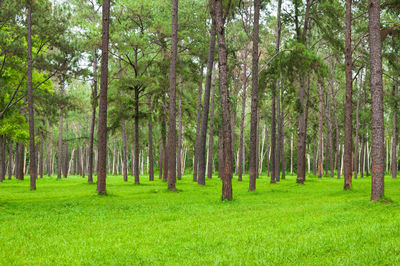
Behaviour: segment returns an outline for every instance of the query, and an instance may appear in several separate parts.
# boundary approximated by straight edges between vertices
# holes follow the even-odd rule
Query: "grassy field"
[[[276,184],[270,185],[265,176],[257,180],[257,192],[248,192],[248,177],[242,182],[234,181],[234,200],[230,202],[220,202],[221,186],[219,179],[207,180],[206,187],[201,187],[191,181],[191,176],[187,175],[177,185],[179,193],[167,192],[165,183],[159,180],[150,183],[145,176],[141,178],[142,185],[134,186],[132,177],[127,184],[122,181],[122,177],[109,177],[107,183],[108,196],[96,196],[96,186],[87,184],[85,179],[74,177],[58,180],[54,177],[38,180],[38,190],[34,192],[29,191],[29,181],[6,180],[0,184],[0,265],[42,264],[55,265],[90,264],[94,265],[115,264],[145,265],[152,264],[193,264],[197,265],[214,264],[301,264],[336,265],[340,264],[377,265],[400,265],[400,180],[386,178],[385,191],[388,201],[370,203],[370,178],[353,180],[354,190],[343,191],[343,180],[309,177],[305,185],[297,185],[293,176]]]

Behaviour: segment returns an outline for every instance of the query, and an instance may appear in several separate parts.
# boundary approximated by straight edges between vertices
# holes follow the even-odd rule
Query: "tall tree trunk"
[[[338,179],[340,179],[341,168],[340,159],[340,139],[338,122],[337,111],[337,105],[335,96],[334,85],[334,81],[332,77],[330,84],[332,99],[333,104],[334,108],[334,120],[335,128],[336,148],[336,157],[337,171]],[[331,74],[333,78],[334,73],[333,66],[333,62],[331,65]]]
[[[221,180],[223,177],[223,172],[224,166],[223,161],[224,163],[223,148],[223,131],[222,126],[219,130],[218,141],[218,176]]]
[[[181,181],[182,173],[182,163],[181,159],[182,155],[182,128],[182,85],[182,78],[180,74],[179,77],[179,86],[178,105],[178,145],[177,150],[178,148],[177,155],[177,179]],[[199,175],[199,181],[200,179],[200,173]]]
[[[323,174],[323,111],[324,107],[323,96],[323,90],[322,86],[320,86],[319,95],[319,120],[318,139],[318,178],[321,178]]]
[[[197,117],[196,132],[195,147],[193,155],[193,181],[196,182],[198,177],[198,161],[200,145],[200,137],[201,119],[202,107],[201,102],[203,82],[203,74],[204,66],[202,63],[200,70],[200,77],[198,90],[197,101]]]
[[[126,130],[125,119],[123,119],[122,122],[122,137],[123,141],[122,154],[122,167],[123,179],[126,183],[128,180],[128,174],[127,155],[127,141]]]
[[[153,148],[153,141],[152,122],[152,103],[151,94],[149,94],[148,97],[148,107],[150,112],[148,124],[148,132],[149,152],[149,181],[154,181],[154,167]]]
[[[60,179],[61,179],[62,175],[62,166],[63,154],[62,150],[63,140],[63,107],[61,104],[60,108],[59,123],[58,142],[57,161],[57,178]],[[64,78],[62,78],[60,82],[60,88],[61,96],[64,92]]]
[[[66,139],[64,143],[64,147],[63,164],[63,174],[64,178],[67,178],[68,174],[68,161],[69,163],[68,154],[68,140]],[[66,110],[65,115],[65,135],[67,139],[68,133],[68,113]]]
[[[210,113],[210,118],[209,137],[209,141],[208,145],[209,149],[208,158],[208,171],[207,176],[210,180],[212,178],[213,168],[213,137],[214,131],[213,133],[214,121],[214,110],[215,90],[215,75],[216,77],[215,70],[213,72],[212,79],[211,94]]]
[[[90,128],[89,149],[89,161],[88,178],[88,182],[89,184],[93,184],[93,170],[94,172],[93,163],[93,159],[94,151],[93,153],[94,139],[94,134],[96,117],[97,99],[97,49],[94,49],[93,54],[93,82],[91,99],[92,111],[91,121]]]
[[[135,86],[135,96],[134,94],[135,100],[135,108],[134,127],[135,135],[134,139],[135,145],[134,167],[134,177],[135,181],[133,182],[137,185],[140,184],[139,173],[139,88]]]
[[[0,182],[3,182],[4,178],[5,180],[6,170],[6,166],[5,168],[6,162],[5,154],[6,146],[6,140],[5,135],[0,135]]]
[[[167,113],[165,103],[163,106],[164,112],[164,119],[162,126],[162,130],[160,131],[165,132],[162,134],[163,138],[163,178],[163,182],[167,182],[168,176],[168,162],[167,149],[167,145],[166,141],[167,141],[166,123]]]
[[[44,147],[44,139],[42,135],[40,138],[40,158],[39,163],[40,161],[39,166],[39,174],[41,179],[43,178],[44,170],[44,153],[43,149],[44,151],[43,145]]]
[[[370,88],[371,89],[372,128],[372,138],[371,146],[372,160],[371,175],[372,181],[371,196],[371,200],[375,200],[384,197],[384,117],[383,94],[382,67],[381,45],[380,26],[380,0],[369,0],[368,10],[369,12],[369,36],[370,58],[371,80]]]
[[[360,176],[363,177],[364,177],[365,158],[364,154],[365,148],[365,144],[364,135],[362,135],[361,140],[361,146],[360,159],[361,157],[360,162]]]
[[[397,123],[397,118],[398,102],[396,101],[394,102],[393,123],[393,129],[392,150],[392,162],[391,166],[392,178],[395,179],[397,178],[397,166],[397,142],[398,138],[397,136],[398,132]],[[396,71],[394,77],[393,91],[393,95],[397,100],[398,94],[398,74]],[[398,64],[398,53],[395,53],[395,62],[397,66]]]
[[[334,177],[334,161],[333,157],[334,151],[333,144],[332,129],[332,125],[331,106],[331,99],[329,96],[329,92],[326,92],[327,96],[327,106],[326,110],[327,128],[327,135],[328,147],[329,163],[330,173],[330,177]]]
[[[212,21],[210,35],[208,56],[207,63],[207,70],[205,88],[203,104],[203,110],[201,120],[199,138],[198,159],[198,185],[205,185],[205,178],[206,156],[206,141],[208,121],[209,110],[210,96],[210,91],[211,87],[214,61],[215,47],[216,40],[215,36],[216,32],[215,9],[213,1],[209,1],[209,6],[210,14]]]
[[[160,143],[159,152],[159,179],[161,179],[163,175],[162,170],[163,172],[163,147],[162,143]]]
[[[18,146],[18,158],[17,173],[16,175],[18,180],[24,180],[24,166],[25,162],[24,160],[25,152],[25,148],[23,144],[19,143]]]
[[[32,77],[33,71],[32,48],[32,44],[31,31],[32,23],[31,19],[32,9],[31,3],[28,3],[27,10],[27,41],[28,55],[27,62],[28,66],[27,71],[27,93],[28,103],[29,125],[29,135],[30,143],[29,147],[30,157],[30,190],[36,190],[37,168],[36,162],[35,141],[34,113],[33,90]]]
[[[290,145],[290,171],[292,177],[293,175],[293,133],[291,134]]]
[[[240,127],[240,135],[239,144],[238,171],[238,181],[242,181],[244,154],[244,128],[245,116],[246,102],[247,82],[247,52],[248,54],[247,48],[245,48],[244,55],[244,64],[243,79],[243,83],[242,104],[241,116]]]
[[[345,52],[346,74],[346,93],[345,116],[345,131],[344,166],[344,189],[346,190],[352,188],[352,148],[353,150],[352,141],[352,115],[353,111],[352,102],[352,57],[351,24],[352,12],[351,10],[352,0],[346,0],[346,16],[345,45]]]
[[[172,23],[171,30],[172,28],[171,43],[171,49],[170,72],[170,81],[169,104],[169,115],[168,138],[168,157],[169,155],[168,164],[168,189],[174,191],[176,190],[175,186],[176,180],[176,71],[177,49],[178,35],[177,37],[178,23],[178,0],[172,0]]]
[[[102,45],[101,68],[101,80],[99,100],[99,115],[98,138],[98,169],[97,190],[99,195],[106,194],[106,170],[107,158],[107,102],[108,80],[108,58],[109,36],[110,3],[110,0],[104,0],[102,10]]]
[[[279,141],[280,148],[280,152],[281,170],[281,179],[285,179],[286,178],[285,163],[285,156],[284,143],[285,139],[284,128],[284,108],[283,95],[281,95],[281,106],[280,118],[278,124],[279,124],[278,129],[279,134],[280,138],[280,143]]]
[[[359,142],[359,117],[360,101],[363,81],[362,78],[362,71],[360,74],[360,81],[358,93],[357,97],[356,116],[356,128],[355,141],[354,160],[354,178],[357,179],[358,175],[358,166]]]
[[[223,143],[224,168],[223,172],[222,189],[222,200],[232,200],[232,163],[233,159],[232,152],[232,141],[230,117],[230,102],[228,86],[227,69],[227,49],[225,41],[225,19],[223,16],[222,0],[211,0],[215,2],[216,20],[218,43],[218,58],[219,68],[220,90],[222,110]]]
[[[270,157],[271,167],[271,174],[270,183],[276,183],[276,89],[274,85],[273,84],[272,101],[272,105],[271,110],[272,114],[271,121],[271,153]]]

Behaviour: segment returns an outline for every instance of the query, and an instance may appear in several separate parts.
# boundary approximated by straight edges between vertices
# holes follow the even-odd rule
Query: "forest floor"
[[[400,265],[400,177],[397,181],[387,177],[385,187],[386,200],[381,202],[370,202],[370,178],[353,180],[353,191],[343,191],[343,179],[309,177],[304,185],[296,185],[294,176],[275,184],[270,185],[265,176],[257,179],[257,192],[248,192],[248,176],[243,182],[233,181],[233,202],[220,202],[221,184],[218,179],[206,180],[206,186],[201,187],[192,181],[191,175],[186,175],[177,183],[178,193],[166,191],[167,184],[156,178],[155,182],[149,182],[147,177],[141,177],[141,185],[134,185],[132,176],[128,183],[124,183],[121,176],[107,178],[107,196],[96,196],[96,186],[87,184],[85,179],[76,176],[58,180],[54,177],[38,180],[37,191],[29,192],[29,181],[6,180],[0,184],[0,265],[42,264],[61,265],[91,264],[95,265],[114,264],[146,265],[151,264],[308,264],[329,265],[347,264],[370,265]]]

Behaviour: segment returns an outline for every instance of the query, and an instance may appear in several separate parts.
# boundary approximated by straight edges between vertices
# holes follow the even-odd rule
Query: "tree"
[[[172,23],[171,28],[172,32],[171,41],[171,47],[170,70],[170,81],[169,104],[169,115],[168,138],[168,157],[169,155],[168,164],[168,189],[174,191],[176,190],[175,186],[176,180],[176,70],[177,50],[178,38],[177,34],[178,24],[178,0],[172,0]]]
[[[107,102],[108,80],[108,58],[109,36],[110,5],[110,0],[104,0],[102,11],[102,44],[101,75],[100,80],[101,78],[99,101],[99,115],[98,138],[98,171],[97,190],[99,195],[106,194],[106,176],[107,154]]]
[[[384,160],[385,156],[384,137],[384,121],[383,92],[382,69],[381,41],[380,26],[380,0],[370,0],[368,5],[369,19],[369,39],[370,61],[370,73],[371,104],[371,123],[372,127],[371,146],[371,154],[372,158],[371,171],[371,177],[372,181],[371,190],[371,200],[377,200],[384,197]]]
[[[254,15],[253,38],[252,63],[252,87],[251,110],[251,118],[250,141],[250,161],[249,168],[250,176],[249,187],[249,191],[253,191],[256,189],[257,167],[257,149],[258,125],[257,127],[258,119],[258,58],[259,26],[259,20],[261,4],[261,0],[254,0]]]

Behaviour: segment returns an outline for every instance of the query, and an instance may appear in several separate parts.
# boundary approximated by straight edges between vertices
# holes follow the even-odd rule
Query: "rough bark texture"
[[[154,181],[154,166],[153,147],[153,141],[152,122],[152,103],[151,96],[149,93],[148,100],[148,107],[150,112],[148,124],[148,129],[149,155],[149,179],[150,181]]]
[[[172,25],[171,48],[170,71],[170,81],[169,104],[169,116],[168,139],[168,157],[169,155],[168,164],[168,189],[174,191],[175,191],[176,175],[176,71],[177,49],[178,35],[177,37],[178,19],[178,0],[172,0]]]
[[[261,4],[261,0],[254,0],[254,14],[253,35],[252,64],[252,91],[251,106],[250,145],[249,172],[250,176],[249,183],[249,191],[253,191],[256,189],[257,167],[257,159],[258,151],[257,153],[258,123],[258,65],[259,57],[258,53],[259,39],[259,21]]]
[[[225,41],[225,29],[223,13],[222,0],[213,0],[215,3],[216,19],[218,43],[218,54],[220,89],[222,112],[223,141],[224,168],[222,184],[222,200],[232,200],[232,160],[233,162],[232,151],[230,113],[230,104],[227,74],[227,49]]]
[[[215,36],[216,32],[215,11],[213,4],[213,1],[210,1],[210,15],[212,19],[212,22],[210,34],[209,47],[207,63],[207,70],[205,88],[203,104],[203,109],[200,127],[199,139],[198,160],[198,185],[205,185],[206,151],[206,141],[208,121],[209,107],[210,97],[210,93],[212,78],[214,60],[215,48]]]
[[[32,79],[33,70],[32,51],[32,44],[31,31],[32,23],[31,19],[32,9],[30,2],[27,7],[27,41],[28,55],[27,62],[28,66],[27,71],[27,92],[28,104],[29,126],[29,143],[30,161],[29,159],[30,167],[29,166],[30,174],[30,190],[36,190],[37,169],[37,165],[35,147],[35,138],[34,115],[33,88]]]
[[[346,92],[345,115],[345,135],[344,158],[344,189],[346,190],[352,188],[352,148],[353,150],[352,141],[352,115],[353,111],[352,102],[352,63],[351,30],[351,10],[352,0],[346,0],[346,16],[345,43],[345,53],[346,75]]]
[[[382,70],[381,42],[380,29],[380,0],[370,0],[368,8],[369,14],[369,37],[370,59],[371,78],[370,83],[371,92],[372,126],[371,151],[372,160],[371,173],[372,182],[371,191],[371,200],[375,200],[384,197],[384,126],[383,93]]]
[[[106,194],[106,190],[107,150],[107,102],[108,80],[108,58],[109,36],[110,3],[110,0],[104,0],[102,10],[102,45],[101,68],[101,79],[99,100],[99,115],[98,138],[98,170],[97,191],[99,195]]]
[[[208,145],[209,149],[208,158],[208,171],[207,176],[210,180],[212,178],[213,168],[213,137],[214,131],[213,133],[214,119],[214,109],[215,89],[215,71],[213,71],[212,80],[211,94],[210,113],[210,118],[209,137],[209,141]]]

